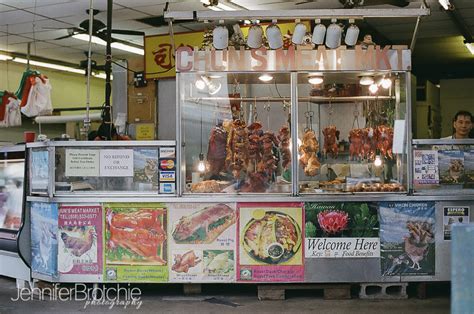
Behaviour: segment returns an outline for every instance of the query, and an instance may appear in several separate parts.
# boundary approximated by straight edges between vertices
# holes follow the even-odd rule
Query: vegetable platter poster
[[[170,282],[235,282],[236,217],[235,203],[174,203],[168,204],[169,212],[169,274]]]
[[[406,276],[435,275],[435,202],[379,202],[379,209],[380,232],[381,246],[381,264],[382,276]]]
[[[304,230],[303,203],[238,203],[238,236],[239,250],[237,266],[237,281],[242,282],[291,282],[304,280],[304,253],[303,234]]]
[[[57,239],[58,221],[58,207],[56,203],[51,203],[31,202],[30,208],[31,216],[31,255],[32,253],[31,267],[32,271],[45,275],[56,277],[57,275],[57,269],[58,243]]]
[[[168,210],[163,203],[112,203],[103,205],[105,230],[104,243],[104,254],[105,258],[104,273],[104,280],[110,282],[168,282],[167,227]]]
[[[103,257],[102,253],[102,207],[100,204],[73,204],[69,205],[62,205],[59,207],[58,228],[58,270],[62,280],[78,278],[93,280],[101,280],[102,276]]]

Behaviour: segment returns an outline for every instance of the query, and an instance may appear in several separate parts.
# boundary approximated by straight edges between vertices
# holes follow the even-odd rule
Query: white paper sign
[[[124,149],[120,150],[116,149],[111,150],[109,149],[105,149],[100,151],[100,176],[107,177],[133,177],[133,149]]]
[[[95,177],[99,176],[99,150],[87,149],[65,149],[65,177]]]
[[[380,238],[305,238],[305,258],[380,258]]]
[[[434,184],[439,184],[438,159],[438,152],[430,150],[414,150],[414,183],[418,185],[427,184],[429,185]]]
[[[401,154],[404,152],[405,134],[405,120],[395,120],[394,127],[394,132],[393,145],[392,150],[394,154]]]

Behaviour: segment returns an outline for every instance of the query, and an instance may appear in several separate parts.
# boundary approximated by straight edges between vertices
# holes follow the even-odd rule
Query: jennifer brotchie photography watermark
[[[10,299],[15,302],[20,301],[32,301],[32,300],[69,302],[68,301],[84,302],[84,309],[90,306],[106,306],[110,309],[117,306],[125,309],[130,308],[134,308],[138,310],[142,304],[141,296],[142,292],[140,288],[136,287],[131,287],[130,284],[123,285],[119,284],[108,286],[104,285],[100,287],[88,285],[82,283],[74,284],[74,286],[61,286],[57,282],[46,287],[24,288],[17,289],[17,295]]]

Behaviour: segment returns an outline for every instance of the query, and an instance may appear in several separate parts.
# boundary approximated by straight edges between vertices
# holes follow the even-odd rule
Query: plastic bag
[[[35,79],[35,84],[31,87],[27,103],[24,107],[20,108],[22,113],[29,117],[33,117],[45,115],[51,115],[53,110],[51,99],[51,86],[48,78],[43,80],[37,76]]]
[[[8,127],[21,126],[22,120],[21,122],[20,102],[19,100],[12,97],[8,97],[8,102],[6,106],[4,120],[0,122],[0,127]]]

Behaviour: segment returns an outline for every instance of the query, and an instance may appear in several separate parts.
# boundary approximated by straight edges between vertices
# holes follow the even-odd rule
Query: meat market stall
[[[333,49],[289,44],[285,49],[230,47],[219,50],[191,48],[182,43],[176,50],[177,142],[49,142],[29,145],[31,174],[28,207],[31,217],[32,277],[49,281],[226,283],[313,282],[321,283],[443,281],[450,279],[450,224],[471,221],[470,207],[474,206],[472,180],[473,141],[439,142],[411,140],[411,51],[405,46],[379,47],[369,41]],[[238,13],[179,12],[167,18],[239,19]],[[341,12],[306,10],[297,17],[340,17]],[[355,10],[343,10],[347,16],[385,16],[381,10]],[[428,14],[426,10],[390,10],[390,14],[415,17]],[[252,25],[247,31],[261,34],[278,25],[274,22],[268,26]],[[284,18],[283,13],[271,12],[277,18]],[[249,12],[265,16],[262,12]]]

